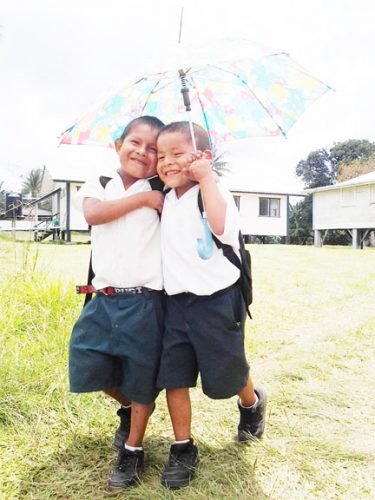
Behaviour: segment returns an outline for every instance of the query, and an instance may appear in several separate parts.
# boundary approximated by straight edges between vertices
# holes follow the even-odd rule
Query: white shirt
[[[91,231],[92,253],[92,265],[95,276],[92,283],[97,290],[108,286],[119,287],[131,287],[142,286],[158,290],[163,289],[160,240],[160,223],[159,216],[156,210],[146,207],[142,207],[128,213],[109,223],[92,226]],[[101,200],[112,200],[151,190],[149,182],[145,179],[140,179],[125,190],[122,180],[117,172],[113,172],[112,178],[103,190],[98,177],[86,183],[77,193],[76,198],[82,208],[82,202],[85,197],[95,198]]]
[[[235,283],[239,277],[239,270],[223,255],[222,250],[217,248],[216,243],[212,244],[213,250],[212,255],[209,259],[205,260],[198,256],[196,238],[204,238],[203,227],[197,199],[200,185],[195,185],[178,199],[173,188],[166,196],[162,213],[161,228],[161,239],[164,283],[164,287],[168,295],[172,295],[184,292],[189,292],[199,295],[210,295]],[[240,226],[239,214],[232,196],[219,182],[219,188],[225,198],[227,205],[224,234],[217,236],[222,242],[231,245],[238,255],[239,244],[238,237]]]

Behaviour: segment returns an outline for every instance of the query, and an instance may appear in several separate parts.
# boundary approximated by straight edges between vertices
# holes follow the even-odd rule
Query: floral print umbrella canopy
[[[178,45],[167,57],[163,56],[160,64],[151,63],[134,78],[130,78],[122,87],[77,120],[61,135],[60,144],[82,144],[112,147],[115,139],[120,136],[127,123],[138,116],[147,115],[156,116],[165,122],[188,119],[181,93],[182,82],[189,90],[191,109],[189,119],[205,127],[209,133],[212,144],[216,145],[224,141],[252,137],[285,135],[307,107],[330,88],[296,63],[284,52],[275,53],[261,50],[251,41],[238,39],[224,41],[206,47],[186,50]]]

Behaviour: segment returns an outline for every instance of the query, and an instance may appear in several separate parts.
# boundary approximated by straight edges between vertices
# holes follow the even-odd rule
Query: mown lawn
[[[74,296],[74,283],[85,283],[89,247],[85,245],[41,245],[0,241],[0,326],[2,334],[0,361],[0,498],[71,499],[86,499],[115,497],[144,499],[199,498],[232,499],[375,498],[375,306],[375,251],[370,249],[358,251],[342,247],[317,249],[310,247],[264,245],[250,246],[253,262],[255,301],[252,309],[254,320],[247,323],[247,350],[254,380],[267,389],[269,396],[266,434],[261,441],[239,446],[235,440],[238,415],[235,398],[220,402],[206,399],[198,388],[192,391],[194,437],[199,445],[201,460],[198,474],[189,488],[172,493],[159,486],[159,475],[167,456],[172,434],[163,394],[159,398],[145,440],[147,466],[141,486],[121,492],[109,492],[106,486],[107,474],[117,455],[110,445],[117,422],[116,404],[99,394],[69,395],[67,384],[67,345],[72,325],[81,308],[82,298]]]

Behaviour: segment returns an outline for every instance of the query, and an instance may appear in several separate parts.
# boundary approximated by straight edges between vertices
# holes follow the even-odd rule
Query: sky
[[[243,37],[285,52],[315,76],[333,88],[310,107],[289,131],[287,138],[256,138],[226,143],[222,149],[231,168],[230,183],[250,189],[256,185],[260,176],[284,190],[299,191],[302,185],[295,175],[295,166],[312,151],[349,139],[375,140],[374,104],[375,74],[374,56],[375,42],[375,2],[368,0],[234,0],[225,3],[215,1],[143,0],[66,0],[62,3],[43,0],[1,0],[0,9],[0,180],[8,191],[20,189],[21,176],[36,168],[97,169],[117,166],[116,154],[112,150],[90,146],[58,146],[58,137],[67,126],[110,90],[117,87],[146,60],[163,54],[163,49],[178,41],[181,9],[183,5],[182,40],[187,43],[203,44],[213,37]]]

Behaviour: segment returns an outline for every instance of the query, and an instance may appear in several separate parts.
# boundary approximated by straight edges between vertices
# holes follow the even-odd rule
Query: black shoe
[[[144,450],[131,451],[123,448],[119,452],[118,459],[115,468],[111,472],[108,481],[109,488],[124,488],[132,485],[139,481],[139,475],[144,467]]]
[[[261,437],[264,431],[265,425],[265,415],[267,400],[267,396],[265,392],[261,387],[254,390],[258,397],[258,401],[254,407],[249,408],[245,408],[240,405],[238,400],[238,406],[240,413],[240,421],[238,427],[238,440],[242,442]]]
[[[128,437],[130,431],[131,415],[131,406],[127,407],[122,406],[117,412],[117,414],[120,418],[120,424],[114,435],[114,440],[113,445],[119,450],[123,448],[125,442]]]
[[[176,489],[188,485],[196,469],[198,462],[198,449],[191,438],[188,443],[180,444],[173,444],[170,449],[169,459],[167,464],[165,466],[161,479],[161,484],[167,488]]]

